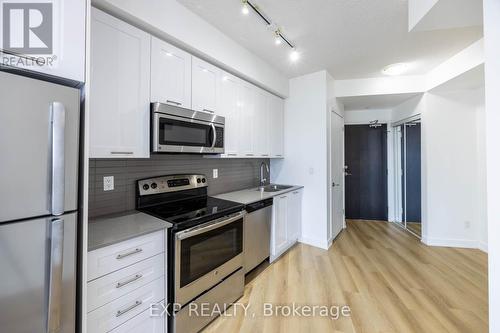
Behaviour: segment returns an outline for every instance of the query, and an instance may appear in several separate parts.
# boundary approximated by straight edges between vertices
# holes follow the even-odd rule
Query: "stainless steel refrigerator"
[[[75,332],[78,198],[80,90],[69,87],[0,71],[0,331],[8,333],[71,333]]]

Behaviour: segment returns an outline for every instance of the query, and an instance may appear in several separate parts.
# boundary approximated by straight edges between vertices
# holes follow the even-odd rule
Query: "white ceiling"
[[[343,97],[339,97],[339,99],[343,104],[346,112],[347,111],[370,109],[390,109],[419,94],[420,93],[403,93],[399,94],[393,94],[377,95],[363,96]]]
[[[364,78],[381,76],[380,71],[386,65],[398,62],[410,62],[414,66],[407,75],[424,74],[448,58],[471,44],[482,36],[482,27],[473,27],[433,31],[408,32],[407,0],[253,0],[265,13],[280,26],[288,38],[296,45],[302,57],[296,64],[291,64],[288,57],[289,49],[284,46],[275,46],[272,31],[252,12],[247,16],[241,15],[241,0],[177,0],[181,3],[218,28],[223,32],[291,78],[326,68],[336,79]]]

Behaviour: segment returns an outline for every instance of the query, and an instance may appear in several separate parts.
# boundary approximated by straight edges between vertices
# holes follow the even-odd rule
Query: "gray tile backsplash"
[[[205,174],[209,182],[208,193],[211,195],[243,189],[259,185],[259,168],[262,161],[269,163],[269,159],[227,159],[207,158],[197,155],[159,155],[152,155],[150,159],[91,159],[89,166],[89,217],[93,217],[135,209],[135,181],[139,179],[164,175],[184,173],[191,174]],[[114,190],[103,192],[103,176],[114,176]],[[218,169],[219,177],[213,180],[212,169]]]

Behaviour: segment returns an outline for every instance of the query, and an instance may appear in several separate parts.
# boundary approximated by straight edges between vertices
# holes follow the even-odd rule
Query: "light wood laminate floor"
[[[238,301],[249,307],[246,317],[241,307],[236,307],[235,315],[220,317],[206,328],[205,332],[366,332],[396,332],[468,332],[479,333],[488,331],[487,274],[487,255],[477,250],[450,248],[428,247],[399,227],[386,222],[360,221],[348,221],[346,230],[341,233],[328,251],[301,244],[297,245],[276,262],[264,269],[246,285],[244,296]],[[295,303],[302,305],[349,305],[352,315],[336,320],[326,317],[289,317],[281,316],[263,317],[263,306],[266,302],[284,305]]]

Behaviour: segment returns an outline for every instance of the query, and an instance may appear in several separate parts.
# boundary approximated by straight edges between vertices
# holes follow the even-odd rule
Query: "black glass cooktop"
[[[165,220],[175,225],[194,224],[202,223],[208,220],[214,219],[227,214],[240,211],[244,208],[244,205],[234,202],[206,196],[207,197],[202,197],[159,204],[152,206],[142,208],[141,210],[149,214]]]

